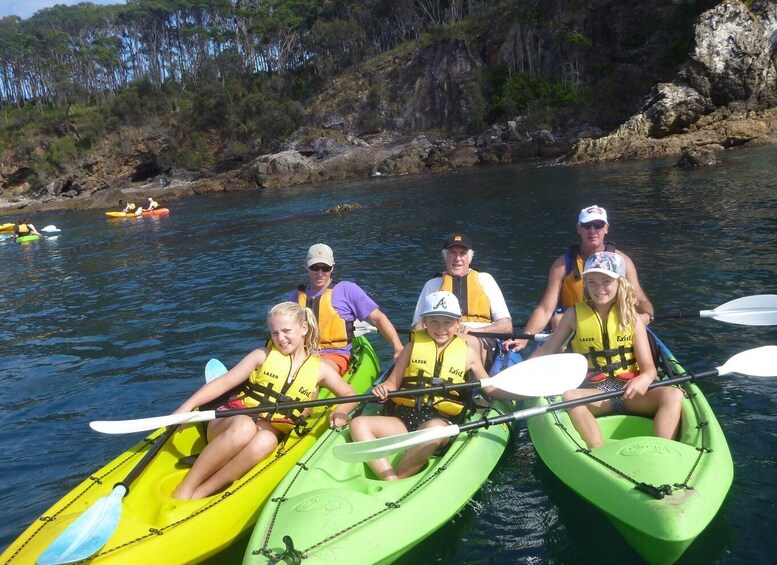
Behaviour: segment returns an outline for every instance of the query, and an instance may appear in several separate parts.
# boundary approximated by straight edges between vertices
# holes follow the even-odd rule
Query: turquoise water
[[[443,175],[370,179],[300,188],[202,196],[169,203],[171,216],[112,221],[96,211],[44,213],[32,216],[37,228],[53,223],[63,230],[59,238],[28,244],[0,243],[0,372],[3,384],[0,400],[0,509],[0,548],[5,548],[22,530],[89,473],[140,439],[135,436],[101,436],[87,427],[90,420],[168,414],[201,383],[205,361],[216,356],[230,366],[266,339],[266,309],[307,278],[302,265],[308,245],[322,240],[335,248],[337,278],[353,280],[369,291],[400,330],[408,327],[422,283],[442,267],[439,250],[443,236],[454,229],[468,232],[476,247],[475,266],[493,274],[501,285],[515,321],[525,320],[542,294],[549,265],[574,239],[577,210],[594,202],[609,209],[611,238],[637,262],[641,282],[658,311],[710,309],[732,299],[752,294],[777,293],[777,165],[772,148],[725,153],[723,168],[681,171],[665,160],[568,168],[532,165],[484,168]],[[405,557],[401,563],[613,563],[639,559],[603,517],[558,482],[538,460],[522,423],[498,468],[476,498],[444,528]],[[775,552],[777,440],[776,381],[730,376],[706,380],[701,386],[727,434],[735,464],[734,486],[718,516],[684,556],[685,563],[765,562]],[[777,343],[777,328],[752,328],[699,319],[656,322],[654,327],[687,368],[700,371],[722,365],[732,354],[754,346]],[[359,204],[362,209],[339,216],[322,211],[341,203]],[[375,336],[373,342],[385,364],[391,355],[387,343]],[[233,554],[243,554],[238,541]]]

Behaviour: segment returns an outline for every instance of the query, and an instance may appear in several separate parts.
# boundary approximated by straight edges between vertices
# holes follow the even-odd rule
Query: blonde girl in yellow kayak
[[[571,400],[606,392],[624,389],[623,396],[594,402],[569,409],[570,419],[590,449],[603,445],[601,432],[595,417],[615,412],[625,412],[653,418],[655,436],[674,439],[679,427],[683,392],[679,389],[671,387],[648,388],[657,376],[645,325],[636,312],[636,294],[633,287],[626,278],[626,265],[624,259],[613,251],[596,252],[586,261],[583,272],[585,299],[566,311],[556,329],[546,343],[535,352],[532,357],[561,352],[569,338],[572,351],[585,355],[589,365],[587,380],[588,388],[581,388],[564,393],[563,400]]]
[[[273,307],[269,312],[268,320],[272,341],[268,346],[259,348],[250,353],[225,375],[206,384],[180,406],[175,413],[189,412],[228,393],[237,387],[239,391],[221,409],[254,407],[264,403],[274,404],[282,394],[290,402],[309,400],[315,397],[319,386],[323,386],[338,396],[355,395],[354,391],[331,366],[322,362],[318,355],[319,331],[312,311],[291,302],[284,302]],[[301,410],[291,410],[280,413],[261,413],[254,415],[240,415],[212,420],[208,426],[208,444],[196,460],[192,468],[174,491],[173,497],[180,499],[198,499],[212,495],[241,477],[274,451],[283,435],[299,423],[304,414]],[[330,426],[342,427],[347,424],[349,412],[355,408],[355,402],[338,406],[330,415]]]

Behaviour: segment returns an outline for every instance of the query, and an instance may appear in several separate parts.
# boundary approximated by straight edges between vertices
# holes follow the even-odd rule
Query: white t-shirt
[[[490,302],[491,316],[492,323],[503,318],[509,318],[510,314],[502,293],[494,278],[490,274],[483,272],[478,272],[478,281],[482,286]],[[413,318],[412,325],[414,326],[420,322],[424,299],[429,294],[438,291],[442,285],[442,277],[436,277],[426,282],[418,299]],[[478,322],[464,322],[467,326],[473,328],[482,327],[489,324]]]

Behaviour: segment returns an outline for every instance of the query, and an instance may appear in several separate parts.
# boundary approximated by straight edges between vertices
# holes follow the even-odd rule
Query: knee
[[[682,390],[678,388],[674,387],[664,387],[662,393],[661,399],[664,404],[671,407],[679,409],[681,406],[684,399],[684,394]]]
[[[352,438],[355,441],[361,441],[369,437],[370,431],[370,422],[369,417],[359,416],[350,421],[349,427]]]
[[[255,431],[254,436],[246,447],[244,451],[247,455],[255,464],[265,459],[277,446],[279,442],[279,438],[273,432],[266,430]]]
[[[566,391],[562,394],[562,400],[564,401],[575,400],[582,397],[584,395],[580,389],[574,389]]]
[[[230,425],[228,429],[225,433],[225,438],[235,445],[241,447],[246,445],[253,439],[257,432],[257,427],[253,420],[248,416],[233,416],[234,420]]]

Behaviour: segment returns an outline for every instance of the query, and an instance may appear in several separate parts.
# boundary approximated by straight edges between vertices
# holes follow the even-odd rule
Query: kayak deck
[[[725,437],[706,399],[695,384],[687,383],[682,386],[686,394],[682,409],[681,428],[676,441],[654,437],[652,419],[631,415],[617,414],[597,418],[604,440],[604,446],[589,450],[575,429],[566,411],[555,411],[528,419],[528,429],[536,450],[549,469],[574,491],[605,513],[622,535],[649,563],[670,563],[675,562],[713,518],[724,501],[733,479],[733,463]],[[678,374],[684,372],[674,358],[666,351]],[[547,398],[533,402],[537,406],[549,403]]]
[[[494,425],[458,435],[443,456],[433,457],[425,467],[415,475],[398,481],[383,481],[375,477],[367,465],[342,462],[332,455],[332,447],[350,441],[350,433],[330,431],[310,450],[298,467],[284,479],[262,511],[246,550],[244,564],[268,563],[285,553],[289,557],[286,540],[303,556],[306,564],[329,564],[334,563],[367,564],[392,562],[444,525],[472,498],[488,478],[509,443],[510,431],[507,425]],[[508,404],[498,403],[501,410],[486,410],[491,417],[507,410]],[[373,405],[369,405],[367,414],[378,409]],[[482,417],[481,413],[472,417],[476,420]],[[395,462],[402,454],[394,455]]]
[[[188,426],[172,436],[138,478],[131,484],[122,504],[121,517],[118,527],[110,539],[89,562],[132,563],[185,563],[198,562],[227,548],[235,538],[252,527],[262,506],[274,488],[318,437],[329,429],[328,414],[335,406],[313,408],[308,418],[307,433],[301,435],[291,431],[284,443],[250,472],[216,495],[199,500],[177,500],[170,496],[189,468],[180,460],[198,453],[205,447],[204,426]],[[109,494],[117,483],[123,480],[164,431],[160,429],[141,442],[106,465],[76,487],[30,526],[0,557],[2,563],[32,563],[74,521],[99,499]],[[360,362],[346,376],[357,393],[366,390],[379,372],[377,356],[365,337],[354,339],[354,351],[359,351]],[[322,398],[330,393],[322,390]]]

